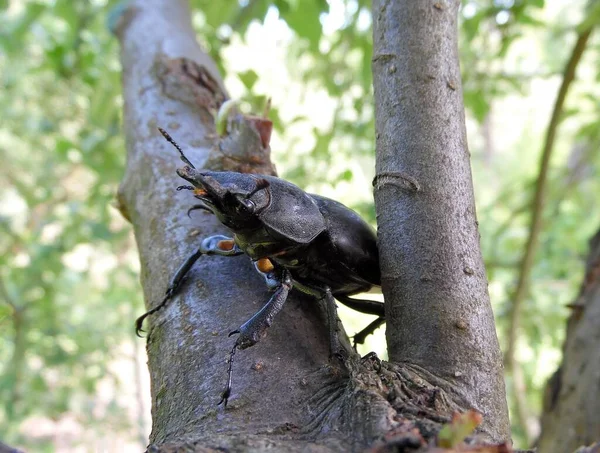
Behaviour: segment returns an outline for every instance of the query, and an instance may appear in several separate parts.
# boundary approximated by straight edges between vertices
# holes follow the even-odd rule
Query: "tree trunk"
[[[226,409],[216,406],[226,381],[227,358],[235,340],[227,336],[255,313],[268,298],[264,282],[246,258],[204,257],[193,268],[182,289],[169,306],[150,317],[147,343],[152,395],[151,451],[226,449],[236,451],[359,451],[371,445],[402,444],[425,448],[453,411],[474,406],[486,414],[495,408],[499,415],[490,414],[483,431],[487,440],[506,440],[505,406],[498,393],[503,389],[497,375],[500,365],[478,249],[468,162],[462,131],[441,122],[435,126],[451,143],[460,143],[462,155],[450,158],[450,164],[461,161],[460,174],[447,176],[468,192],[453,212],[461,211],[461,219],[449,219],[463,234],[439,238],[442,253],[460,253],[460,265],[466,284],[453,276],[447,286],[459,285],[457,292],[438,294],[426,291],[420,300],[434,300],[439,308],[425,307],[423,319],[406,316],[425,330],[414,333],[411,342],[422,344],[415,352],[404,354],[398,349],[410,344],[390,333],[392,357],[397,364],[384,364],[371,355],[362,359],[353,354],[342,364],[329,360],[329,341],[324,313],[316,300],[293,293],[266,336],[255,346],[235,354],[233,393]],[[154,307],[162,299],[170,277],[185,258],[194,252],[205,235],[227,232],[214,218],[195,212],[189,220],[184,213],[194,203],[191,194],[174,190],[182,182],[174,172],[179,163],[176,151],[158,134],[157,125],[169,131],[196,166],[263,173],[270,171],[267,151],[255,130],[242,118],[239,129],[220,138],[215,132],[214,115],[226,96],[214,64],[195,42],[187,3],[183,0],[133,0],[122,12],[114,28],[120,40],[125,106],[124,119],[128,152],[127,169],[119,193],[120,210],[133,224],[142,267],[142,281],[147,307]],[[417,299],[413,294],[389,304],[393,330],[399,330],[398,316],[406,299],[412,308]],[[456,7],[440,12],[442,23],[455,23]],[[433,272],[455,263],[455,256],[440,256]],[[425,194],[429,193],[428,174],[416,174]],[[440,335],[424,339],[422,332],[433,332],[440,329]],[[418,253],[411,252],[405,259],[424,259]],[[460,86],[458,70],[450,83]],[[456,115],[462,120],[462,110],[454,104]],[[441,281],[434,272],[428,282]],[[379,229],[394,227],[389,220]],[[388,247],[394,235],[383,238]],[[460,315],[450,304],[457,304],[462,311]],[[470,348],[471,356],[465,356],[464,348]],[[393,196],[387,199],[396,208]],[[481,370],[473,370],[474,360]],[[448,192],[435,192],[437,198]],[[449,210],[453,197],[446,201]],[[411,110],[420,106],[409,104]]]
[[[548,383],[544,399],[544,408],[542,418],[542,430],[538,445],[538,451],[559,453],[573,451],[579,447],[600,441],[600,266],[600,230],[590,242],[590,253],[586,267],[586,273],[579,296],[570,307],[572,311],[567,324],[567,334],[564,346],[563,362]]]
[[[226,381],[227,359],[234,342],[228,335],[250,317],[269,296],[263,281],[254,270],[249,260],[242,258],[206,257],[195,265],[178,297],[166,308],[150,318],[147,348],[151,378],[153,428],[150,440],[152,444],[179,443],[190,440],[224,447],[261,445],[268,433],[286,434],[307,423],[308,411],[307,403],[327,379],[332,380],[328,359],[327,336],[315,304],[294,294],[268,334],[256,347],[236,354],[233,394],[227,410],[216,406]],[[198,246],[204,236],[228,232],[214,218],[200,214],[188,219],[184,213],[193,204],[193,196],[174,189],[183,182],[174,172],[180,162],[175,151],[158,132],[157,125],[170,131],[198,168],[204,167],[215,144],[213,111],[224,97],[216,67],[196,43],[187,2],[180,0],[140,0],[132,3],[122,14],[116,29],[122,46],[123,88],[125,103],[124,119],[128,151],[127,171],[119,192],[120,208],[134,226],[142,268],[142,281],[147,306],[152,307],[162,299],[170,278],[177,268]]]
[[[458,1],[435,2],[385,1],[374,1],[374,49],[373,66],[376,112],[377,168],[375,188],[382,281],[387,313],[387,341],[391,361],[408,367],[429,383],[444,390],[460,407],[477,409],[485,417],[481,429],[490,441],[500,442],[510,438],[502,361],[487,289],[487,281],[480,249],[468,149],[466,139],[457,43],[457,23]]]

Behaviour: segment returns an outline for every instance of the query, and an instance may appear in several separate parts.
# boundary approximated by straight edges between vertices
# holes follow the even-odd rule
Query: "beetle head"
[[[254,229],[262,226],[258,215],[271,204],[269,182],[265,179],[255,175],[229,172],[199,171],[188,166],[177,170],[178,175],[189,182],[195,187],[194,194],[199,199],[212,211],[223,224],[235,232]]]

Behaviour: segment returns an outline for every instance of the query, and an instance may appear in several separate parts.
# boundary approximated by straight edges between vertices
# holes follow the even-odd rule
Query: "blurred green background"
[[[33,451],[140,451],[146,444],[150,426],[148,381],[143,340],[134,337],[133,320],[144,311],[138,275],[139,267],[131,228],[113,206],[125,159],[121,114],[119,47],[107,26],[118,2],[107,0],[78,1],[66,0],[0,0],[0,154],[0,440]],[[272,97],[275,129],[271,147],[280,175],[311,191],[341,200],[375,223],[371,184],[374,173],[374,113],[371,82],[371,3],[364,0],[192,0],[193,20],[201,44],[219,64],[232,97],[242,99],[243,109],[261,109],[267,97]],[[464,0],[460,14],[460,50],[467,121],[482,245],[501,344],[506,345],[511,302],[529,226],[532,199],[545,130],[579,26],[600,20],[581,0]],[[582,278],[588,238],[600,227],[600,181],[598,176],[600,133],[599,40],[591,38],[571,89],[550,164],[548,191],[543,211],[544,226],[532,273],[531,287],[520,314],[515,356],[521,372],[517,379],[507,373],[507,386],[516,445],[524,447],[538,435],[543,384],[559,363],[568,304],[575,297]],[[361,352],[374,350],[385,357],[384,332],[381,328]],[[348,331],[352,334],[369,321],[343,311]]]

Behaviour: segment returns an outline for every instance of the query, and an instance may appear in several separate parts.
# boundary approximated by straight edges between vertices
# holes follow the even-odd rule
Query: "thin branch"
[[[557,217],[560,213],[560,209],[562,204],[570,195],[574,188],[590,177],[596,176],[591,171],[589,175],[585,174],[588,167],[591,163],[590,161],[600,147],[600,142],[596,141],[585,145],[585,149],[582,152],[576,148],[581,145],[577,143],[571,153],[572,156],[575,155],[575,164],[560,177],[561,181],[560,187],[558,195],[554,201],[551,218]]]
[[[515,355],[515,346],[518,338],[519,322],[523,304],[529,290],[531,273],[542,226],[542,217],[550,160],[554,146],[556,135],[563,111],[566,97],[574,79],[576,70],[593,29],[589,27],[587,30],[580,32],[568,62],[564,71],[562,83],[559,90],[550,121],[547,128],[546,136],[540,161],[534,199],[531,206],[532,215],[526,247],[522,258],[519,273],[519,277],[510,312],[510,324],[505,357],[507,370],[512,371],[519,367]],[[525,429],[528,442],[532,439],[532,434],[528,428],[526,422],[528,418],[523,406],[518,404],[517,409],[517,418]],[[514,387],[515,396],[524,389]]]
[[[16,313],[20,311],[20,307],[15,302],[12,298],[8,292],[8,291],[4,282],[4,279],[2,275],[0,275],[0,297],[4,300],[6,304],[10,306],[13,310]]]

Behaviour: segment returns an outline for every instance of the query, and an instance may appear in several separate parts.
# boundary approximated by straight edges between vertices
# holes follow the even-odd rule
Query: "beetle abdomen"
[[[348,270],[372,285],[381,286],[381,279],[376,234],[372,227],[367,223],[354,211],[337,201],[317,195],[312,195],[326,221],[327,227],[326,231],[339,259]]]

